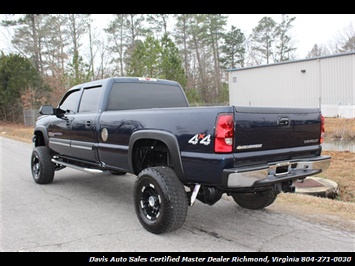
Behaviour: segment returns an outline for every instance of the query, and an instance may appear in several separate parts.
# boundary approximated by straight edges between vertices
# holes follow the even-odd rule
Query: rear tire
[[[55,168],[54,163],[51,162],[52,157],[50,153],[49,148],[45,146],[38,146],[33,149],[31,157],[31,168],[32,176],[34,180],[37,184],[48,184],[52,182],[54,178],[54,174]]]
[[[142,170],[139,174],[134,187],[134,201],[136,214],[142,226],[148,231],[155,234],[160,234],[170,232],[181,228],[185,221],[187,215],[188,203],[187,195],[183,185],[178,178],[172,168],[164,167],[153,167]]]
[[[255,210],[262,209],[270,205],[274,202],[277,197],[279,193],[277,186],[273,186],[268,189],[264,191],[251,192],[245,193],[232,193],[231,195],[236,203],[241,207],[248,209]]]

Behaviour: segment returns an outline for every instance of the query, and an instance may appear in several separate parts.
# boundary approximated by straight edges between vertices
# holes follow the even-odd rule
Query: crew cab
[[[145,229],[155,234],[167,233],[181,228],[185,221],[189,206],[193,206],[196,200],[213,206],[223,195],[230,196],[241,207],[255,210],[264,208],[272,204],[280,192],[295,192],[294,183],[328,169],[331,157],[322,155],[322,139],[324,132],[324,118],[318,108],[276,108],[228,106],[190,107],[181,85],[174,81],[149,78],[127,77],[114,77],[77,85],[67,91],[56,108],[46,104],[40,108],[41,115],[35,124],[33,141],[34,147],[31,157],[31,168],[34,181],[39,184],[48,184],[54,180],[55,171],[68,167],[93,173],[105,172],[118,175],[132,174],[132,178],[136,178],[134,188],[134,204],[138,220]]]

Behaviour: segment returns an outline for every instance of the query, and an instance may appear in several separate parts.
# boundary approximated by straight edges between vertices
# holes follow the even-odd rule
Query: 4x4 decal
[[[187,142],[194,145],[198,144],[209,145],[211,142],[211,135],[209,134],[207,135],[203,133],[198,133],[200,134],[196,134]]]

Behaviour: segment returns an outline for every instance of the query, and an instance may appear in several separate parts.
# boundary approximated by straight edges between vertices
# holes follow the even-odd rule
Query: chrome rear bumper
[[[319,156],[317,157],[270,163],[265,165],[242,168],[225,169],[223,172],[223,183],[228,188],[245,188],[261,186],[265,186],[271,184],[280,183],[285,181],[301,179],[320,173],[328,168],[330,164],[331,158],[330,156]]]

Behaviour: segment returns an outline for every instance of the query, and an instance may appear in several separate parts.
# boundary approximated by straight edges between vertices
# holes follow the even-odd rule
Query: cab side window
[[[80,95],[80,90],[75,90],[70,92],[63,98],[59,107],[60,109],[66,112],[72,112],[76,113],[77,111],[78,102]]]
[[[101,86],[99,87],[88,88],[84,89],[82,97],[80,102],[79,113],[88,112],[97,112],[99,101],[102,89]]]

